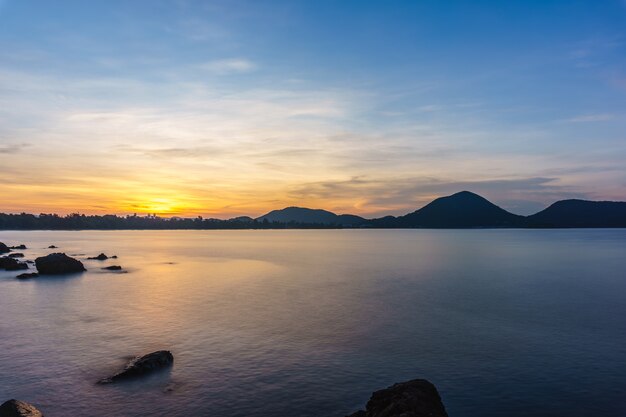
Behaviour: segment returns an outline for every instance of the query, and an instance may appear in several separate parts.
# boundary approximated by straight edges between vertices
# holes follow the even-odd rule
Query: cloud
[[[215,146],[178,147],[162,148],[145,148],[122,145],[118,145],[115,149],[122,152],[142,155],[157,158],[204,158],[212,156],[223,155],[225,150],[222,148]]]
[[[200,68],[217,75],[239,74],[244,73],[248,73],[256,70],[257,66],[255,63],[249,60],[241,58],[234,58],[230,59],[223,59],[206,62],[200,65]]]
[[[568,119],[567,118],[567,122],[577,123],[584,122],[597,122],[613,120],[616,117],[612,114],[608,113],[602,114],[589,114],[581,115]]]
[[[608,55],[609,55],[625,45],[621,36],[604,37],[596,37],[587,39],[576,44],[569,52],[569,58],[576,62],[576,66],[582,68],[598,66],[604,63]]]
[[[22,151],[23,149],[28,147],[30,145],[27,143],[18,143],[20,144],[8,145],[4,145],[0,146],[0,154],[14,154]]]

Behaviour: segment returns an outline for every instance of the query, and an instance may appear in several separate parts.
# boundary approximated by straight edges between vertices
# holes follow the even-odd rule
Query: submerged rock
[[[131,360],[126,366],[124,370],[108,378],[103,379],[98,382],[101,384],[113,383],[118,381],[142,376],[160,369],[172,366],[174,357],[170,351],[163,350],[161,351],[157,351]]]
[[[98,256],[94,257],[89,257],[86,259],[93,260],[107,260],[108,258],[108,256],[103,253],[100,253]]]
[[[16,278],[20,279],[24,279],[35,278],[39,276],[39,274],[37,273],[23,273],[16,276]]]
[[[113,265],[105,267],[102,268],[103,270],[118,271],[122,270],[122,267],[118,265]]]
[[[36,258],[35,262],[37,270],[41,274],[64,274],[78,272],[82,272],[86,270],[81,262],[68,256],[64,253],[55,253],[42,257]]]
[[[28,248],[23,244],[22,244],[15,246],[11,246],[10,249],[15,250],[25,250]]]
[[[30,404],[15,399],[11,399],[3,403],[0,407],[0,417],[43,417],[43,415],[37,408]]]
[[[385,389],[374,392],[367,404],[365,411],[360,410],[347,417],[448,417],[438,392],[434,385],[428,381],[423,379],[417,379],[409,381],[395,384]]]
[[[14,258],[20,258],[24,257],[24,254],[22,253],[11,253],[7,256]]]
[[[0,253],[6,253],[10,252],[10,248],[6,245],[4,243],[0,242]]]
[[[15,259],[14,258],[5,256],[6,257],[0,257],[0,268],[4,269],[7,271],[13,271],[25,269],[28,269],[28,265],[26,263],[20,262]]]

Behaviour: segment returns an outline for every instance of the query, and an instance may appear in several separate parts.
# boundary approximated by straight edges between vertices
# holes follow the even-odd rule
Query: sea
[[[18,272],[0,271],[0,402],[14,398],[34,404],[48,417],[89,416],[342,417],[364,407],[372,392],[399,382],[417,378],[429,379],[437,388],[450,417],[626,417],[626,229],[515,230],[352,230],[96,231],[0,231],[0,241],[10,245],[26,244],[25,259],[29,261],[52,252],[63,252],[84,262],[87,273],[16,280]],[[121,370],[130,358],[158,350],[171,350],[175,359],[172,367],[145,378],[100,386],[96,382]],[[85,259],[102,253],[119,258],[102,261]],[[101,269],[111,265],[122,265],[122,273]]]

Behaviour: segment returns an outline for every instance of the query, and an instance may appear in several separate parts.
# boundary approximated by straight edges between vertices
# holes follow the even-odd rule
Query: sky
[[[626,201],[626,0],[509,1],[293,0],[214,1],[156,0],[94,1],[0,0],[0,212],[116,214],[151,213],[167,216],[198,216],[226,218],[242,215],[257,216],[276,208],[295,205],[373,217],[411,212],[435,198],[463,190],[474,191],[516,214],[531,214],[562,198]]]

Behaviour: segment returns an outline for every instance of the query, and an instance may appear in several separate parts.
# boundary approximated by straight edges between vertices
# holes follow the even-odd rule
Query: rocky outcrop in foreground
[[[71,273],[82,272],[86,270],[81,262],[68,256],[64,253],[54,253],[42,257],[36,258],[35,262],[38,272],[43,275],[44,274],[54,275]]]
[[[10,252],[10,251],[9,247],[5,244],[1,242],[0,243],[0,253],[6,253]]]
[[[417,379],[409,381],[395,384],[385,389],[374,392],[367,404],[365,411],[360,410],[347,417],[448,417],[438,392],[434,385],[428,381],[423,379]]]
[[[37,408],[32,405],[15,399],[11,399],[3,403],[0,407],[0,417],[43,417],[43,415]]]
[[[142,376],[170,366],[173,364],[173,356],[171,352],[163,350],[164,351],[157,351],[131,360],[127,365],[124,370],[108,378],[102,379],[97,383],[104,384],[113,383],[118,381]]]

